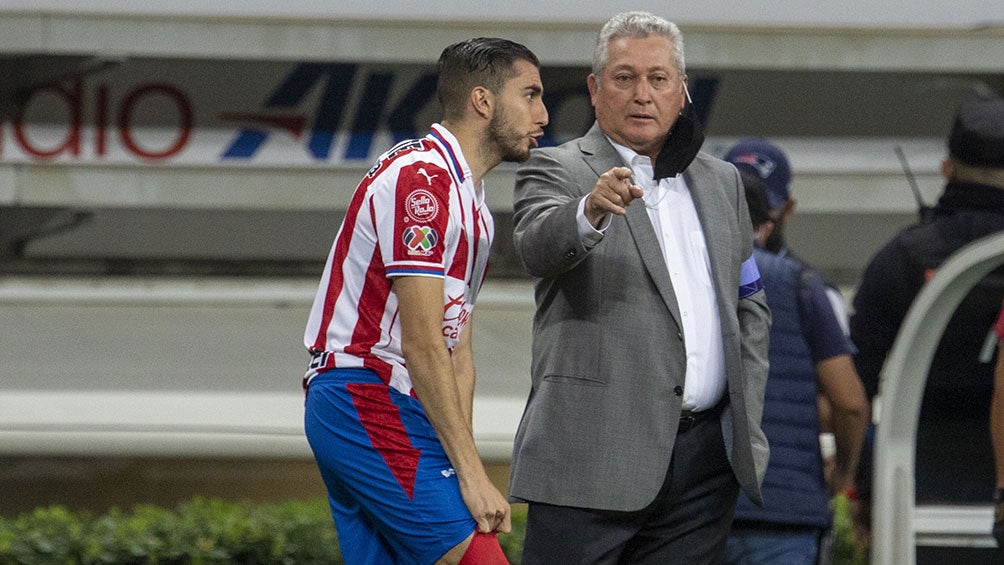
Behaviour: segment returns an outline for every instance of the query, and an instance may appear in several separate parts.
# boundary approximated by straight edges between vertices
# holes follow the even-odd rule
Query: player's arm
[[[462,408],[465,412],[465,420],[473,431],[473,402],[476,379],[476,374],[473,353],[472,341],[473,319],[472,315],[462,331],[452,353],[453,366]]]
[[[402,337],[402,349],[414,389],[456,472],[464,501],[482,532],[500,531],[507,532],[511,530],[509,504],[488,478],[477,450],[454,370],[453,362],[442,335],[443,299],[443,280],[435,277],[410,276],[394,278],[393,289],[398,296]]]
[[[842,354],[817,362],[816,367],[820,389],[829,404],[832,429],[836,445],[835,467],[830,488],[833,493],[841,492],[853,486],[854,479],[865,437],[869,419],[868,403],[863,386],[856,372],[852,358],[849,354]]]

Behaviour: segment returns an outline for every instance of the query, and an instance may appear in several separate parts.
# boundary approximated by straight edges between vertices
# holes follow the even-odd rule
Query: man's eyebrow
[[[661,71],[668,72],[676,68],[670,64],[653,66],[639,71],[633,65],[623,64],[616,65],[609,68],[610,72],[614,72],[624,70],[635,72],[648,72]]]

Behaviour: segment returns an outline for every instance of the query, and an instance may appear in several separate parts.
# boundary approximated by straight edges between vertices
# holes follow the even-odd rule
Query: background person
[[[485,202],[483,176],[501,161],[525,161],[547,122],[536,56],[524,46],[502,39],[478,38],[447,47],[440,58],[437,94],[443,108],[443,119],[422,139],[401,142],[381,157],[358,186],[329,255],[303,339],[313,358],[304,380],[307,391],[304,427],[328,491],[343,556],[347,563],[506,563],[494,533],[510,531],[510,506],[485,473],[472,436],[474,369],[471,341],[473,307],[485,274],[495,224]]]
[[[756,501],[769,450],[759,426],[765,381],[769,316],[752,254],[752,230],[737,170],[700,150],[704,138],[688,104],[682,35],[674,24],[648,13],[631,12],[614,15],[600,30],[588,85],[597,123],[582,137],[555,148],[534,150],[530,160],[516,171],[514,247],[528,272],[538,278],[533,332],[532,389],[516,435],[509,494],[529,504],[524,563],[719,563],[740,485]]]
[[[870,400],[878,393],[880,372],[908,310],[922,286],[949,256],[968,243],[1004,229],[1004,100],[995,96],[976,96],[962,103],[956,112],[948,141],[948,158],[942,162],[942,172],[947,182],[931,217],[901,231],[872,258],[857,289],[851,321],[851,337],[858,349],[855,363]],[[916,498],[918,502],[985,502],[994,474],[988,427],[993,365],[980,360],[980,353],[1004,296],[1004,270],[998,269],[979,282],[960,304],[943,333],[930,368],[921,408],[917,440],[916,469]],[[870,500],[871,473],[864,473],[857,483],[864,504]]]
[[[767,251],[765,244],[774,225],[762,178],[749,170],[741,170],[755,236],[754,253],[772,315],[770,334],[769,365],[762,426],[772,449],[763,487],[763,507],[757,507],[747,498],[740,495],[727,547],[725,563],[744,565],[784,563],[809,565],[830,562],[828,535],[832,523],[829,499],[835,493],[851,488],[868,421],[868,403],[852,362],[853,347],[844,333],[826,295],[826,286],[819,274],[795,258]],[[817,393],[826,398],[836,442],[835,469],[829,485],[824,475],[824,464],[819,444],[820,428]]]
[[[789,246],[785,236],[786,224],[795,214],[797,207],[797,201],[791,194],[792,169],[788,157],[780,147],[764,138],[747,138],[739,141],[726,152],[723,159],[735,165],[740,172],[747,171],[759,177],[762,181],[769,207],[769,215],[772,227],[768,239],[760,245],[768,251],[782,257],[791,257],[808,266],[804,260],[796,255]],[[849,334],[847,309],[842,295],[837,288],[825,280],[827,295],[845,334]]]

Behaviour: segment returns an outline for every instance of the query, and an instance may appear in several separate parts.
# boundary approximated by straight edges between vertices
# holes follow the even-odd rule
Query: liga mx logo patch
[[[434,248],[438,242],[439,237],[436,231],[432,227],[426,226],[411,226],[405,230],[402,236],[402,240],[406,247],[408,255],[414,255],[427,256],[432,255]]]

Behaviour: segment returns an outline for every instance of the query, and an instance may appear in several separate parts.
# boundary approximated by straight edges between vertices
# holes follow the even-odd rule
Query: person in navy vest
[[[727,150],[723,159],[733,164],[739,170],[754,173],[761,179],[769,208],[769,218],[772,227],[762,246],[765,250],[783,257],[790,257],[807,265],[789,246],[784,234],[788,222],[795,214],[797,207],[797,200],[791,193],[792,170],[788,157],[779,146],[766,139],[753,137],[739,140]],[[835,285],[824,279],[827,295],[845,334],[849,334],[849,319],[843,297]]]
[[[868,406],[863,387],[854,368],[852,356],[854,349],[845,334],[826,295],[826,286],[819,274],[797,259],[768,251],[765,246],[774,226],[762,177],[748,170],[740,169],[755,235],[754,256],[763,279],[767,300],[774,317],[770,333],[769,368],[762,425],[772,449],[763,486],[763,507],[757,507],[744,496],[738,501],[726,552],[726,563],[747,565],[777,563],[810,565],[827,561],[828,535],[831,526],[830,497],[853,486],[855,472],[868,422]],[[836,443],[835,470],[827,483],[819,441],[820,419],[817,397],[820,393],[829,404]]]

